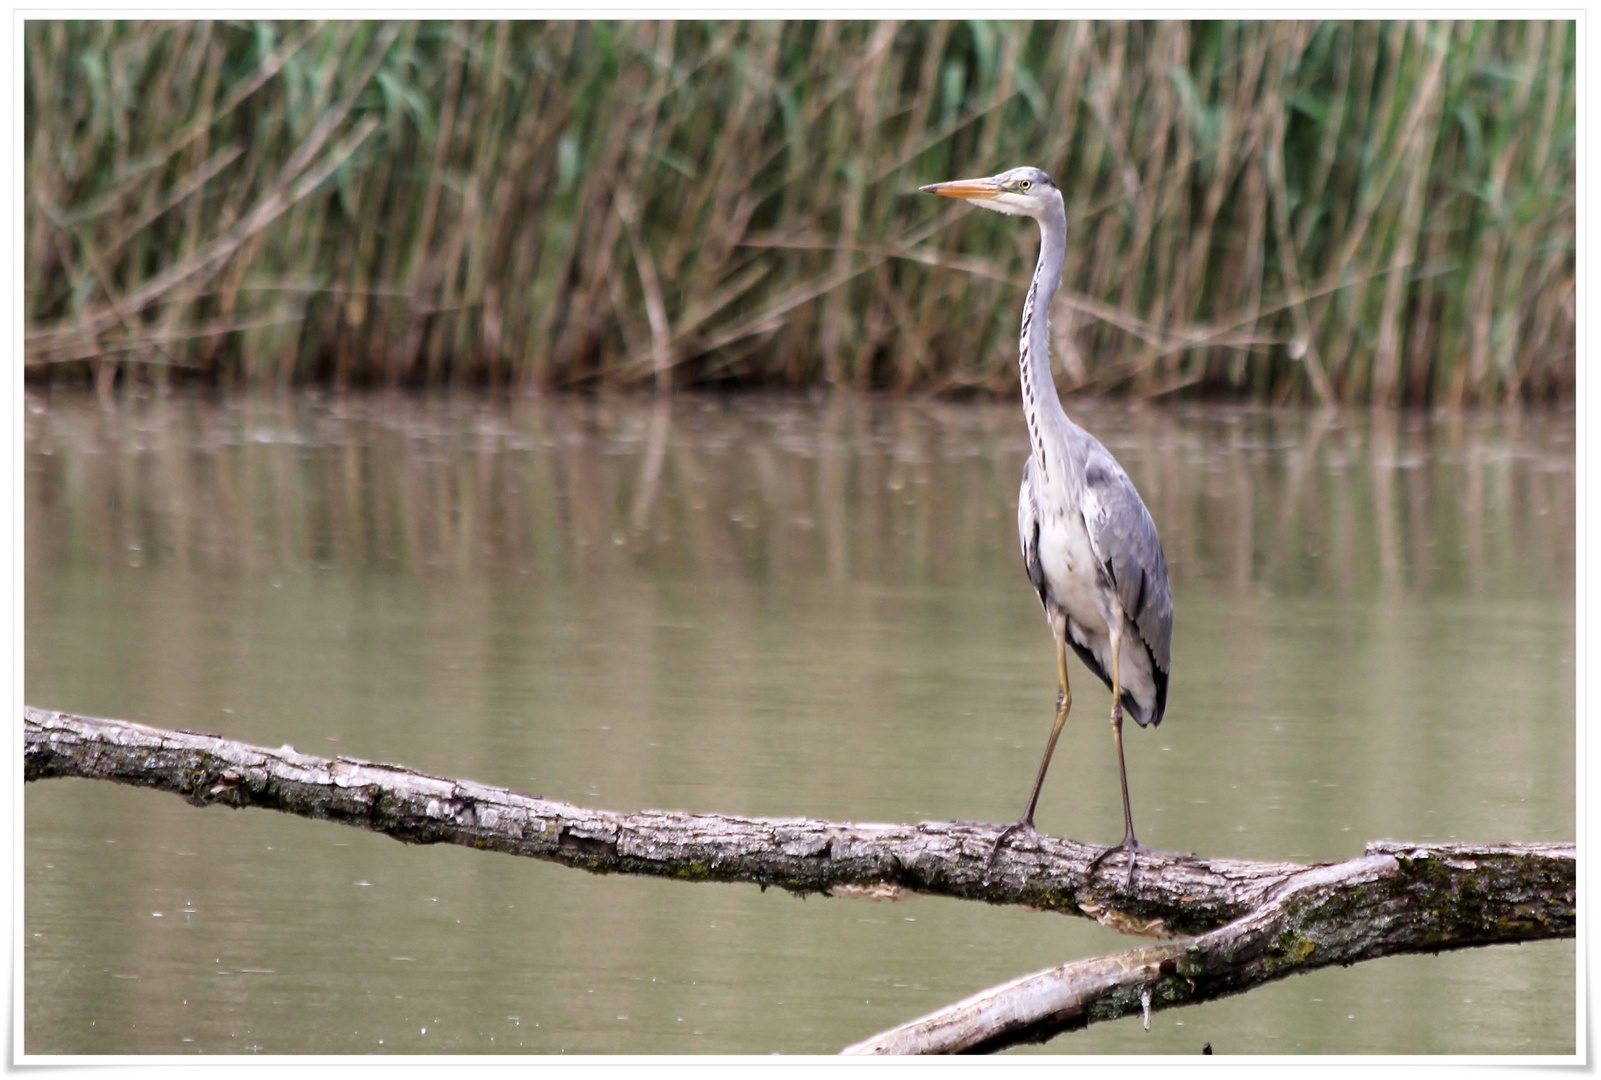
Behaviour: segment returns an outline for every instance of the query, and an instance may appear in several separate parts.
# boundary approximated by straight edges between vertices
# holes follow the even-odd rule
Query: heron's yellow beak
[[[972,199],[977,198],[992,198],[1004,192],[1003,186],[991,178],[960,180],[921,186],[920,191],[947,197]]]

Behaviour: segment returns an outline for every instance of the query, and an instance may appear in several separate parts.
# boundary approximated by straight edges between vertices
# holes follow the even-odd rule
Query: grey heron
[[[1161,723],[1167,700],[1173,607],[1166,563],[1156,526],[1131,480],[1109,450],[1065,414],[1054,385],[1048,350],[1048,306],[1062,279],[1067,224],[1062,193],[1044,171],[1024,166],[991,177],[926,185],[923,192],[961,199],[991,210],[1035,219],[1041,239],[1037,265],[1023,303],[1019,361],[1022,401],[1030,445],[1019,494],[1018,523],[1024,566],[1042,604],[1055,641],[1059,689],[1055,719],[1023,817],[1005,829],[992,846],[986,867],[1008,838],[1019,831],[1034,832],[1033,818],[1045,775],[1072,702],[1066,656],[1068,646],[1112,692],[1111,725],[1117,750],[1125,825],[1124,841],[1100,852],[1089,864],[1090,873],[1114,851],[1127,853],[1127,887],[1131,889],[1138,845],[1131,817],[1121,723],[1125,710],[1142,727]]]

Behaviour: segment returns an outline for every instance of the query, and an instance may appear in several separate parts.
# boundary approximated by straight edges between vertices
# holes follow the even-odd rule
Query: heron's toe
[[[1131,892],[1137,853],[1150,851],[1129,836],[1121,843],[1106,847],[1090,860],[1086,872],[1086,881],[1091,880],[1098,866],[1113,854],[1122,852],[1127,854],[1127,871],[1125,879],[1125,890]]]
[[[1027,819],[1023,819],[1008,825],[1000,834],[993,843],[984,863],[984,884],[989,882],[989,872],[1000,849],[1015,833],[1025,833],[1031,838],[1037,838],[1037,832],[1033,823]]]

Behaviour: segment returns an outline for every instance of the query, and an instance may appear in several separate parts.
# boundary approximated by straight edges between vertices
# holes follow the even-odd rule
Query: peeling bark
[[[361,827],[410,843],[448,843],[539,858],[602,873],[633,873],[700,881],[746,882],[802,893],[885,896],[903,890],[1026,906],[1095,918],[1122,931],[1160,937],[1195,936],[1025,976],[848,1048],[857,1053],[989,1051],[1130,1013],[1207,1001],[1303,970],[1391,954],[1575,935],[1576,850],[1570,845],[1419,845],[1377,841],[1358,859],[1332,864],[1275,863],[1143,852],[1130,890],[1118,859],[1088,872],[1098,846],[1048,836],[1018,837],[1001,850],[986,881],[983,863],[1002,825],[972,822],[866,824],[651,810],[628,813],[591,809],[395,766],[253,746],[216,736],[23,707],[25,780],[67,777],[101,779],[173,792],[196,805],[255,806]]]

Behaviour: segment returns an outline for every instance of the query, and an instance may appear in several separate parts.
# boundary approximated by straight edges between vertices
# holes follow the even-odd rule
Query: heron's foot
[[[996,856],[1003,845],[1014,833],[1025,832],[1032,837],[1036,837],[1037,833],[1033,823],[1029,818],[1025,818],[1006,826],[994,842],[984,863],[982,881],[984,885],[989,883],[989,873]]]
[[[1109,846],[1097,854],[1089,863],[1086,873],[1086,880],[1092,880],[1097,866],[1114,853],[1123,852],[1127,854],[1127,871],[1125,881],[1125,891],[1132,891],[1133,878],[1137,853],[1147,852],[1151,850],[1138,843],[1133,834],[1128,834],[1120,844]]]

